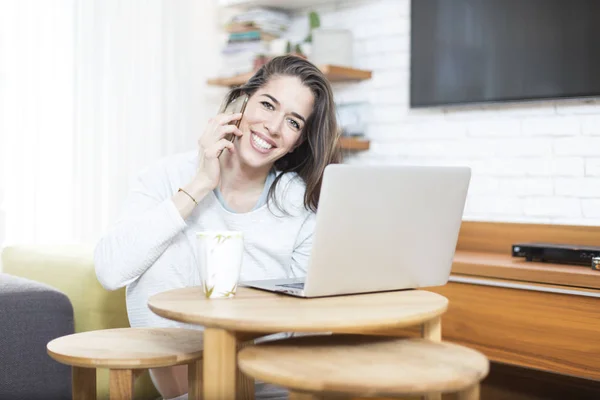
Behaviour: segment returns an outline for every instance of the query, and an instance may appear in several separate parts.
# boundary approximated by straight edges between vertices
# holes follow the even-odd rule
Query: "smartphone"
[[[248,99],[248,95],[242,94],[226,106],[221,108],[220,113],[232,114],[237,113],[242,113],[242,117],[245,110]],[[224,137],[229,141],[233,141],[235,137],[232,133]],[[238,129],[241,122],[241,118],[233,123]]]

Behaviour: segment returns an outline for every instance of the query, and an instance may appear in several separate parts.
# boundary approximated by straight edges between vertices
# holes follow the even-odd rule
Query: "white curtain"
[[[0,0],[0,184],[0,238],[0,246],[15,243],[40,244],[94,242],[110,222],[116,218],[132,177],[145,165],[169,154],[193,149],[206,120],[215,112],[224,91],[206,86],[206,79],[218,73],[218,11],[213,1],[170,0]]]
[[[73,39],[73,5],[71,1],[57,0],[51,2],[33,1],[17,1],[3,2],[0,12],[1,46],[0,60],[1,70],[1,110],[0,127],[2,134],[3,211],[5,215],[4,232],[7,238],[11,237],[37,241],[43,238],[67,238],[73,224],[73,217],[69,210],[73,204],[68,199],[74,196],[72,181],[74,139],[73,120],[74,107],[73,96],[74,88]],[[43,220],[43,224],[36,223]]]

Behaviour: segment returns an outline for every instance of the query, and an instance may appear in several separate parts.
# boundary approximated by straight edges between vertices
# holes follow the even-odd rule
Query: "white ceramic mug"
[[[198,246],[200,277],[202,288],[207,298],[224,298],[231,297],[235,295],[240,275],[243,253],[243,236],[242,232],[236,231],[205,231],[196,233]]]

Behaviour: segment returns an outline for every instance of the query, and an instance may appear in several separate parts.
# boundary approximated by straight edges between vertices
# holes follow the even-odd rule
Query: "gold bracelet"
[[[186,194],[197,206],[198,204],[198,203],[195,198],[191,196],[188,192],[181,188],[180,189],[179,187],[178,192],[182,192]]]

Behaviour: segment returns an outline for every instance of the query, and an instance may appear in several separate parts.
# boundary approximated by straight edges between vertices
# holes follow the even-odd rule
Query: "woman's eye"
[[[292,119],[290,119],[290,124],[295,128],[293,129],[299,130],[300,128],[300,127],[299,123]]]
[[[274,110],[274,106],[270,103],[266,101],[261,102],[261,104],[266,108],[270,110]]]

